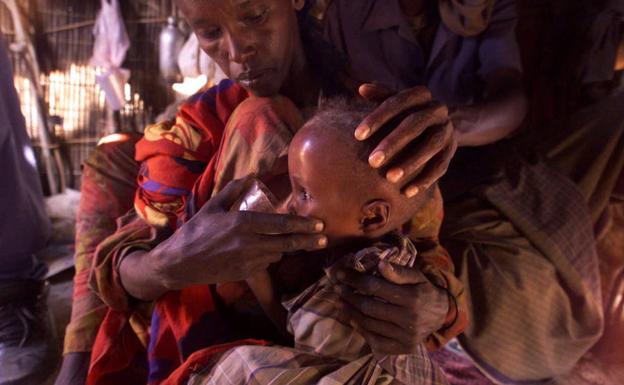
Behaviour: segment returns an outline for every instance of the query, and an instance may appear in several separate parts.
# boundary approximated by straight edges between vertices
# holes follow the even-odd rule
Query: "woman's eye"
[[[300,194],[301,194],[301,199],[304,201],[306,201],[310,199],[310,197],[307,191],[306,190],[302,190]]]
[[[267,11],[266,9],[259,12],[253,14],[247,15],[249,16],[244,17],[244,21],[249,24],[253,25],[262,23],[265,19],[267,14],[268,14],[268,9]]]
[[[198,32],[199,37],[205,39],[210,40],[214,40],[220,37],[221,33],[221,29],[217,27],[213,28],[207,29],[203,29],[199,31]]]

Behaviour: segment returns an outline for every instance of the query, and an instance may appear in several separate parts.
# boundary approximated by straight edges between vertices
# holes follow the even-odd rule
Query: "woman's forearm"
[[[150,251],[136,250],[125,256],[119,267],[121,283],[127,293],[138,299],[148,301],[155,300],[170,290],[177,290],[196,285],[206,285],[244,280],[281,259],[283,254],[301,250],[315,250],[325,248],[327,241],[326,236],[319,233],[323,230],[323,223],[314,218],[306,218],[289,215],[268,214],[246,211],[230,211],[230,207],[248,190],[254,179],[248,177],[231,182],[220,192],[209,200],[191,219],[176,230],[172,235]]]
[[[506,137],[516,130],[521,124],[526,114],[527,108],[527,100],[520,81],[520,74],[515,71],[504,71],[489,76],[487,80],[488,88],[484,102],[457,108],[451,112],[451,119],[454,125],[459,146],[478,146],[490,144]]]
[[[122,285],[131,296],[144,301],[152,301],[157,299],[168,291],[166,282],[154,261],[158,259],[149,253],[156,253],[156,249],[149,252],[142,250],[135,250],[125,257],[121,263],[119,270]]]

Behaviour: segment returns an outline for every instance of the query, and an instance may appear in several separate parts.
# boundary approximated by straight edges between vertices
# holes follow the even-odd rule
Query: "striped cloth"
[[[295,339],[294,348],[275,346],[238,346],[227,351],[196,374],[192,375],[189,384],[216,385],[232,385],[347,384],[383,384],[400,383],[406,385],[438,385],[447,384],[443,373],[430,359],[425,345],[421,344],[413,354],[407,355],[380,356],[373,353],[362,335],[351,326],[345,313],[339,310],[338,304],[341,300],[326,276],[284,304],[289,314],[288,326]],[[407,237],[394,233],[387,238],[388,242],[378,243],[355,254],[346,256],[346,263],[357,270],[375,273],[375,263],[384,258],[392,263],[411,266],[417,258],[415,247]],[[365,267],[361,263],[363,259],[373,262]]]
[[[591,221],[583,196],[572,182],[543,163],[530,163],[522,159],[507,142],[500,142],[477,151],[469,150],[458,152],[459,157],[447,176],[468,175],[475,181],[478,171],[483,171],[486,165],[492,166],[488,176],[476,181],[468,191],[451,197],[450,193],[445,196],[446,215],[441,234],[442,244],[449,249],[468,299],[471,324],[458,338],[466,352],[485,373],[497,383],[506,384],[546,383],[555,377],[569,371],[597,340],[602,333],[603,319],[598,267]]]

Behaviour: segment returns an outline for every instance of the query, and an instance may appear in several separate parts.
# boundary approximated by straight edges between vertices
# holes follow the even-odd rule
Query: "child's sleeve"
[[[443,289],[447,292],[449,299],[449,309],[445,322],[442,327],[427,338],[426,343],[428,349],[433,350],[442,346],[451,339],[463,332],[468,323],[467,305],[463,285],[454,273],[454,266],[449,254],[439,241],[439,234],[443,216],[443,203],[440,191],[436,186],[431,200],[425,204],[412,219],[408,235],[416,247],[418,254],[416,265],[434,285]]]

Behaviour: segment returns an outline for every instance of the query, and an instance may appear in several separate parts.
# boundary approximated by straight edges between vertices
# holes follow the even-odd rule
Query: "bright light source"
[[[128,140],[129,136],[126,134],[118,133],[114,133],[116,134],[112,134],[102,137],[99,141],[97,145],[99,146],[99,145],[117,142],[124,142]]]
[[[174,83],[172,86],[173,90],[178,93],[185,96],[190,96],[196,93],[206,84],[208,80],[206,75],[201,75],[197,77],[185,77],[182,83]]]
[[[30,166],[36,171],[37,167],[35,155],[33,150],[31,146],[26,144],[23,148],[23,153],[24,157]]]

